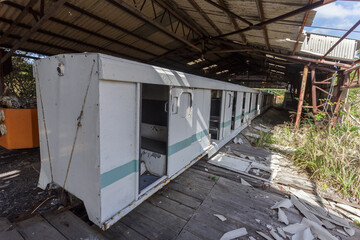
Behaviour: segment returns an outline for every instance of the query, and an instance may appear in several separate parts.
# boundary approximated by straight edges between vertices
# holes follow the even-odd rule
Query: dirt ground
[[[0,217],[5,217],[12,221],[21,214],[25,212],[32,211],[37,204],[47,198],[48,194],[39,188],[37,187],[40,165],[40,158],[39,149],[13,150],[7,150],[3,148],[0,148]]]

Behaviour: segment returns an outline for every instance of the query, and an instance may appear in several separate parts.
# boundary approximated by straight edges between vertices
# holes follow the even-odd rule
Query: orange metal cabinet
[[[0,137],[0,145],[7,149],[17,149],[32,148],[39,147],[39,137],[38,124],[37,109],[16,109],[0,108],[0,109],[4,111],[5,119],[4,123],[6,127],[6,134]]]

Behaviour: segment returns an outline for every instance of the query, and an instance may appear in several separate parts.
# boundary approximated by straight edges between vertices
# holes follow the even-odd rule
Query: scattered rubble
[[[221,240],[229,240],[244,236],[248,234],[246,228],[238,228],[240,229],[236,229],[225,233],[220,239]]]
[[[246,136],[249,137],[257,139],[261,136],[258,134],[247,132],[249,133],[245,133]]]
[[[246,186],[250,186],[251,188],[252,185],[248,183],[248,182],[241,178],[241,184],[242,184]]]
[[[271,132],[271,129],[268,128],[262,125],[263,126],[259,126],[255,125],[254,127],[253,125],[253,128],[259,131],[268,133]]]
[[[264,233],[260,231],[257,231],[258,234],[267,240],[272,240],[274,239],[270,237]]]
[[[233,139],[233,143],[238,144],[242,144],[243,142],[243,141],[240,137],[236,137]]]
[[[355,229],[350,226],[349,222],[340,217],[342,215],[352,220],[356,220],[360,222],[360,207],[356,208],[352,206],[327,199],[328,206],[324,206],[324,199],[317,199],[313,192],[314,186],[310,183],[308,179],[297,177],[298,174],[296,168],[289,163],[281,154],[270,152],[268,156],[261,156],[255,150],[253,154],[248,154],[252,151],[241,151],[233,145],[229,144],[226,148],[226,152],[222,151],[208,161],[208,163],[228,169],[253,179],[262,181],[264,186],[270,186],[280,190],[288,194],[285,198],[275,203],[270,209],[277,211],[278,225],[274,228],[270,225],[266,225],[269,232],[256,231],[259,235],[266,239],[279,240],[283,239],[302,240],[311,240],[315,238],[322,240],[336,240],[339,232],[342,236],[350,237],[355,235]],[[282,153],[289,154],[294,153],[296,148],[280,146],[273,144],[269,148],[276,149]],[[299,213],[298,222],[294,222],[293,216],[291,225],[287,214],[294,214],[295,212]],[[271,132],[270,128],[255,125],[253,129],[263,132]],[[246,179],[239,177],[241,184],[248,186],[253,186]],[[259,138],[258,134],[247,131],[245,135],[252,138]],[[267,223],[262,223],[259,219],[254,219],[262,228]],[[281,168],[283,168],[292,173],[282,173]],[[233,142],[236,144],[239,138],[234,138]],[[252,236],[248,239],[254,239]]]
[[[222,215],[218,214],[214,214],[214,216],[215,216],[222,221],[226,221],[228,219]]]
[[[288,209],[289,208],[293,206],[292,202],[288,199],[283,199],[282,201],[278,202],[273,206],[272,205],[271,209],[286,208]]]

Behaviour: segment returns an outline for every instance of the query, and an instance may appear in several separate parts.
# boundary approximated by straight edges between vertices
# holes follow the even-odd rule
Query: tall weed
[[[311,177],[321,182],[323,187],[330,186],[340,191],[345,195],[360,199],[360,128],[348,122],[335,125],[329,125],[320,129],[308,120],[295,132],[292,124],[285,124],[277,126],[273,132],[272,136],[263,136],[263,142],[272,143],[279,145],[296,148],[296,152],[291,156],[297,164],[299,166],[307,170],[312,175]]]

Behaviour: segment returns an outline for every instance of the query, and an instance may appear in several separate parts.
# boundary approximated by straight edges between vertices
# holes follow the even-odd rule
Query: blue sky
[[[323,29],[324,28],[331,28],[349,30],[360,18],[360,2],[348,1],[335,1],[337,2],[330,3],[322,7],[315,9],[316,13],[312,26],[321,27],[323,28],[317,28],[305,27],[305,31],[330,35],[337,36],[341,36],[346,33],[346,31]],[[360,40],[360,25],[354,30],[357,31],[352,33],[347,37]]]

